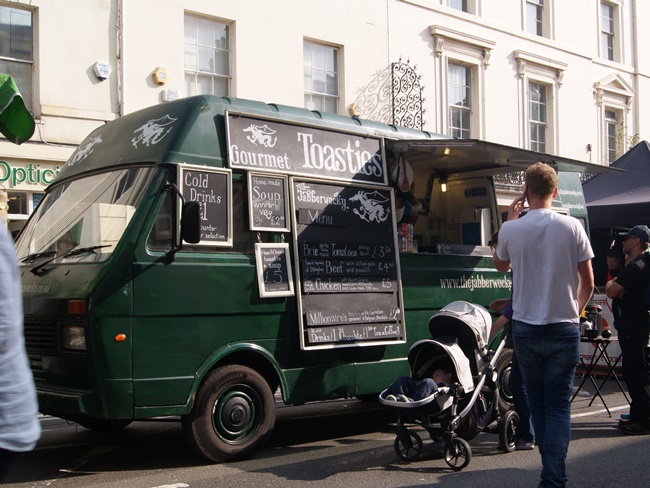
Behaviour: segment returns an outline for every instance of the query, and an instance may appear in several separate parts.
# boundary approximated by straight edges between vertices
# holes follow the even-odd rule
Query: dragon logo
[[[176,118],[172,118],[168,115],[165,116],[158,119],[151,119],[139,128],[134,131],[135,138],[134,136],[131,141],[134,147],[138,148],[138,143],[141,143],[146,146],[156,144],[166,136],[172,129],[171,124],[177,120]]]
[[[92,138],[82,146],[79,147],[73,157],[68,161],[68,166],[72,166],[77,163],[80,162],[93,152],[94,146],[102,142],[101,136],[97,136]]]
[[[368,222],[373,222],[382,223],[389,217],[389,211],[383,206],[390,201],[378,192],[379,191],[369,192],[359,191],[357,194],[349,198],[349,202],[360,202],[360,209],[354,208],[352,211],[362,219]]]
[[[277,132],[266,125],[262,126],[258,126],[251,124],[248,128],[244,129],[243,128],[243,132],[249,132],[252,134],[246,138],[255,145],[259,144],[265,147],[270,148],[274,147],[277,141],[277,137],[272,136]]]

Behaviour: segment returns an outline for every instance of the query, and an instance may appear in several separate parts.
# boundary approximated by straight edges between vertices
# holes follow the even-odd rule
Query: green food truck
[[[408,373],[408,345],[428,336],[428,319],[448,302],[463,300],[487,306],[493,299],[509,296],[509,277],[493,269],[488,241],[500,224],[493,175],[520,170],[537,160],[548,161],[561,171],[586,171],[584,163],[476,140],[453,140],[434,134],[353,118],[240,99],[197,96],[157,105],[125,116],[99,127],[82,142],[48,190],[16,242],[23,283],[26,345],[37,388],[41,412],[74,421],[89,428],[120,428],[137,419],[179,416],[189,445],[211,461],[229,461],[249,457],[261,447],[274,429],[276,393],[287,405],[345,397],[374,398],[397,376]],[[571,193],[571,214],[579,214],[581,194]],[[416,210],[402,214],[401,203],[408,195]],[[397,193],[391,177],[403,169]]]

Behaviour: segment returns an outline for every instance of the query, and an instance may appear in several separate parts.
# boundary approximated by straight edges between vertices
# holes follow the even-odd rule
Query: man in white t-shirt
[[[579,360],[579,316],[591,297],[594,281],[591,259],[594,255],[585,230],[577,219],[559,214],[551,210],[553,198],[557,195],[558,178],[553,168],[543,163],[535,163],[526,170],[525,179],[526,189],[525,193],[530,209],[525,216],[506,221],[499,232],[499,244],[493,256],[493,262],[498,270],[504,272],[512,268],[513,280],[517,285],[513,291],[513,339],[529,401],[537,441],[542,459],[541,487],[564,487],[567,481],[566,456],[570,439],[570,402],[576,366]],[[518,199],[511,204],[509,212],[516,216],[521,213],[523,201]]]

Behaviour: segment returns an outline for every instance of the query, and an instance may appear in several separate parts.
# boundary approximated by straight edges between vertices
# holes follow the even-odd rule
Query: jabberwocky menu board
[[[293,179],[291,183],[296,237],[295,259],[299,277],[299,303],[302,347],[306,349],[385,344],[405,341],[404,318],[398,264],[390,190],[384,187],[345,185],[307,181]]]

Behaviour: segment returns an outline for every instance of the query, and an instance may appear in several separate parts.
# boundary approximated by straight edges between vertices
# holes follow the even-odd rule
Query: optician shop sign
[[[18,164],[11,164],[6,161],[0,160],[0,184],[9,184],[10,187],[16,187],[22,184],[31,185],[37,185],[46,186],[52,183],[55,177],[60,173],[60,166],[46,167],[38,163]]]

